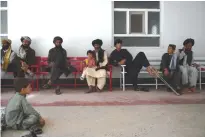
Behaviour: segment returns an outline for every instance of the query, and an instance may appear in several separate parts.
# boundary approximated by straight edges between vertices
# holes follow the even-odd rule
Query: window
[[[114,27],[114,40],[119,38],[123,40],[123,45],[129,47],[159,47],[160,45],[160,1],[114,1],[114,19],[113,23]]]
[[[8,36],[8,6],[7,1],[3,0],[5,1],[2,1],[0,0],[0,13],[1,11],[0,15],[1,13],[0,19],[1,17],[1,21],[0,36],[0,40],[4,38],[7,38]]]

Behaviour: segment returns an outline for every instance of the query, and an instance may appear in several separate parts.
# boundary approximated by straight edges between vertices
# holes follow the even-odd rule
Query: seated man
[[[5,113],[5,119],[6,125],[9,129],[10,128],[18,130],[30,130],[32,133],[37,134],[41,134],[42,132],[42,127],[44,126],[45,122],[45,121],[35,109],[31,106],[26,99],[26,95],[30,93],[31,91],[31,85],[30,85],[28,80],[24,78],[19,78],[15,79],[14,85],[16,93],[15,94],[9,101],[6,108]]]
[[[139,88],[137,85],[138,75],[142,67],[146,67],[149,74],[152,75],[153,75],[153,73],[152,68],[151,68],[148,60],[147,59],[147,58],[143,52],[139,52],[136,56],[134,60],[133,59],[132,55],[125,49],[121,49],[122,45],[122,40],[118,39],[116,40],[115,40],[114,44],[116,48],[111,54],[110,57],[110,63],[114,66],[122,65],[126,65],[126,70],[128,73],[128,77],[131,81],[133,85],[135,91],[139,91],[140,90],[145,91],[149,91],[149,89],[145,88]]]
[[[29,37],[25,36],[20,38],[22,39],[21,40],[22,44],[19,49],[19,53],[18,55],[22,61],[23,61],[27,64],[30,65],[34,65],[35,63],[35,51],[30,47],[31,41],[31,39]]]
[[[72,72],[70,71],[72,70],[68,69],[69,65],[67,61],[67,54],[66,50],[62,47],[63,40],[62,38],[57,36],[53,40],[53,44],[54,42],[55,47],[49,50],[48,58],[48,62],[49,66],[51,69],[51,75],[50,79],[47,84],[44,85],[43,88],[47,89],[51,87],[51,85],[57,81],[63,73],[67,76],[66,77]],[[57,95],[59,95],[61,94],[60,90],[60,86],[57,86],[56,90],[55,91]]]
[[[102,40],[98,39],[92,41],[92,44],[94,48],[94,52],[96,59],[96,64],[97,68],[95,67],[88,67],[86,70],[86,78],[89,88],[89,89],[86,93],[96,92],[95,91],[101,92],[103,88],[106,83],[106,69],[108,64],[108,60],[107,53],[101,47],[103,43]],[[96,81],[97,78],[97,82]],[[97,85],[95,84],[97,83]]]
[[[31,75],[29,76],[33,76],[33,74],[28,68],[27,64],[25,62],[21,61],[21,60],[11,48],[11,40],[7,39],[3,39],[5,40],[2,40],[1,58],[1,78],[3,79],[6,73],[9,72],[13,72],[14,77],[25,77],[25,73]]]
[[[189,38],[191,39],[186,39],[183,44],[185,46],[181,49],[179,49],[177,55],[178,53],[180,71],[182,72],[182,83],[184,86],[188,86],[190,91],[193,92],[195,92],[195,88],[197,83],[198,72],[194,64],[194,51],[193,53],[192,48],[194,45],[194,39],[193,39]]]
[[[14,62],[15,62],[16,54],[11,48],[11,42],[12,44],[11,40],[7,39],[3,39],[2,42],[1,57],[1,78],[5,78],[4,77],[7,71],[8,72],[12,72],[14,73],[14,77],[18,76],[17,75],[17,70],[16,66]]]
[[[168,46],[168,50],[167,53],[163,54],[160,66],[161,72],[162,70],[165,79],[177,92],[181,94],[180,91],[180,81],[181,77],[178,64],[177,54],[175,53],[176,45],[171,44]],[[168,88],[168,91],[170,91],[172,90]]]

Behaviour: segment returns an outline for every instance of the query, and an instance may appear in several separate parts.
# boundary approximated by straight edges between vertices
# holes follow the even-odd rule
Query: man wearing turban
[[[63,39],[60,37],[58,36],[53,39],[53,44],[54,42],[55,47],[49,50],[48,58],[48,62],[49,66],[51,69],[51,75],[50,79],[47,84],[46,84],[42,87],[46,89],[50,88],[52,84],[56,82],[63,73],[64,73],[66,77],[71,73],[71,66],[69,66],[67,59],[67,54],[66,50],[62,47]],[[61,94],[59,85],[56,89],[55,91],[57,95],[59,95]]]
[[[87,71],[86,78],[89,88],[89,90],[85,93],[89,93],[94,92],[97,90],[98,92],[102,91],[103,88],[106,82],[106,68],[108,64],[108,60],[107,53],[101,47],[103,43],[102,40],[98,39],[92,41],[92,44],[94,48],[94,52],[96,56],[96,60],[97,68],[87,68]],[[96,78],[97,80],[97,86],[96,83]]]
[[[15,71],[15,67],[14,60],[16,56],[15,52],[11,49],[11,45],[12,41],[9,39],[3,39],[2,42],[1,57],[1,78],[3,78],[6,72],[11,71],[9,72],[13,72]]]
[[[24,36],[20,39],[22,43],[22,44],[19,49],[18,57],[20,57],[22,61],[23,61],[27,64],[30,65],[34,65],[35,63],[35,51],[30,47],[31,41],[31,40],[28,36]]]
[[[1,58],[1,78],[5,78],[4,77],[7,71],[8,72],[13,72],[14,77],[25,77],[25,72],[32,76],[34,74],[28,69],[28,65],[24,62],[21,61],[21,60],[11,48],[11,42],[12,44],[11,40],[7,39],[3,39],[2,41]]]
[[[188,86],[190,91],[193,92],[195,91],[195,89],[197,82],[198,72],[194,64],[194,52],[192,51],[192,47],[193,47],[195,43],[194,39],[188,38],[190,39],[186,39],[183,43],[184,47],[183,48],[178,50],[178,54],[180,71],[182,72],[182,83],[184,86]]]

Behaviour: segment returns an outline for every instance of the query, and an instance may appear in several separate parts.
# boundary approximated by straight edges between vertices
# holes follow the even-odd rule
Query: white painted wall
[[[109,53],[114,49],[112,46],[112,2],[109,0],[82,0],[76,1],[60,0],[56,1],[38,0],[9,0],[9,9],[8,14],[9,18],[8,23],[9,21],[9,38],[13,40],[13,46],[14,50],[17,50],[20,44],[20,36],[27,35],[31,37],[33,41],[31,46],[35,49],[38,56],[47,56],[48,50],[54,46],[52,42],[54,36],[60,35],[59,36],[63,37],[64,41],[63,45],[67,51],[69,56],[85,56],[87,50],[92,48],[91,43],[93,39],[100,38],[104,41],[103,48],[106,49]],[[162,9],[162,19],[161,23],[162,27],[161,46],[160,48],[129,48],[129,51],[134,55],[140,51],[144,51],[150,59],[153,58],[161,58],[161,55],[166,51],[168,44],[172,43],[180,47],[185,39],[190,37],[195,39],[196,43],[194,47],[196,58],[205,58],[205,26],[204,28],[205,20],[205,2],[164,2]]]

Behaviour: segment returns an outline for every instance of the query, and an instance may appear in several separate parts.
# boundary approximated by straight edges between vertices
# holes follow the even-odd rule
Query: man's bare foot
[[[93,91],[93,86],[89,86],[89,90],[84,93],[92,93]]]
[[[189,88],[190,93],[191,92],[195,92],[196,91],[195,87],[190,87],[192,88]]]
[[[153,76],[157,76],[158,72],[156,69],[150,66],[147,67],[147,73],[148,71],[149,75]]]
[[[96,88],[96,92],[100,92],[99,93],[103,91],[97,87]]]

